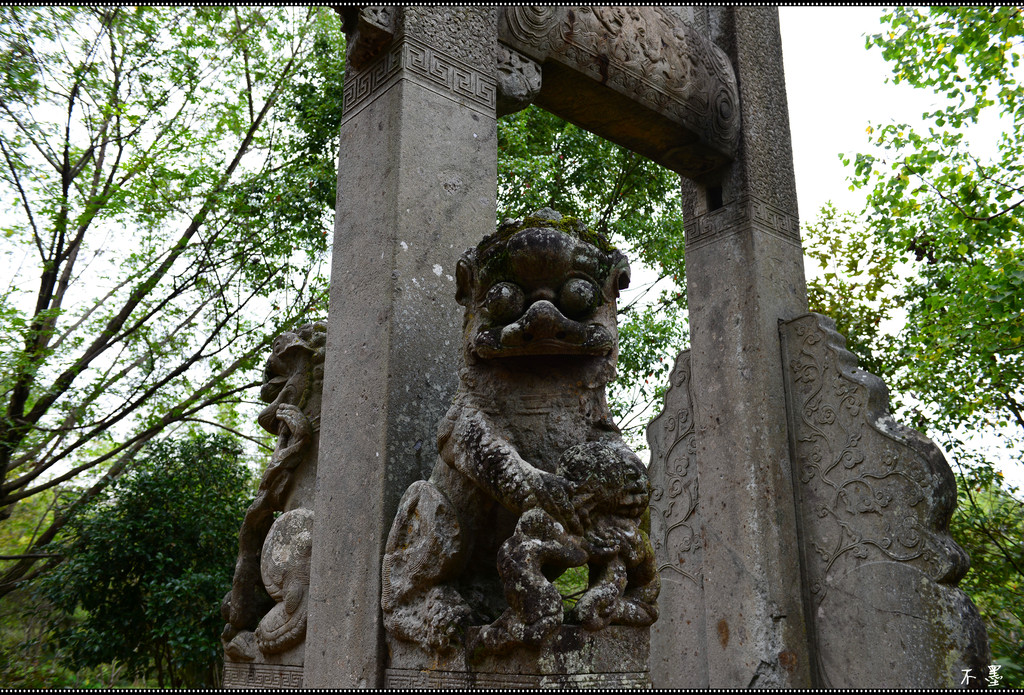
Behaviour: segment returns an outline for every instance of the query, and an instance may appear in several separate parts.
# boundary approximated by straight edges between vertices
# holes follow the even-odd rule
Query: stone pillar
[[[380,602],[380,577],[383,546],[402,491],[434,466],[436,428],[456,391],[462,316],[454,307],[456,260],[494,225],[496,181],[496,12],[488,6],[344,9],[350,56],[345,88],[320,454],[318,471],[304,687],[381,687],[385,658]]]
[[[695,437],[702,548],[702,574],[707,682],[691,683],[687,673],[672,673],[668,682],[651,673],[655,687],[700,686],[715,688],[810,687],[809,651],[801,600],[801,580],[778,324],[806,311],[806,297],[777,9],[766,7],[710,7],[703,16],[708,36],[730,56],[740,90],[740,143],[735,161],[713,178],[683,182],[691,337],[691,377],[696,390]]]

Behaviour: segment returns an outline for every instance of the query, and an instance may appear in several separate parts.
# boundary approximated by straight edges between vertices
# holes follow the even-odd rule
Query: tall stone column
[[[309,687],[381,687],[385,657],[380,607],[380,577],[383,546],[401,493],[435,463],[437,425],[456,390],[462,316],[455,305],[455,261],[494,224],[496,181],[496,14],[492,7],[409,7],[344,8],[350,46],[342,129],[319,468],[317,482],[304,686]]]
[[[694,416],[702,563],[707,682],[698,685],[715,688],[810,687],[809,651],[801,600],[799,550],[791,473],[783,374],[780,364],[779,322],[804,313],[807,305],[777,10],[765,7],[699,8],[707,35],[731,57],[740,91],[740,141],[736,159],[715,177],[697,182],[684,179],[687,284],[692,345],[690,356],[691,378],[697,392]],[[678,685],[654,680],[658,687]]]

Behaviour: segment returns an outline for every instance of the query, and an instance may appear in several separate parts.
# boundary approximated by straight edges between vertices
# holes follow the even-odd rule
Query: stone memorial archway
[[[951,509],[948,468],[931,443],[888,422],[880,384],[855,369],[836,335],[817,317],[808,316],[777,11],[767,7],[339,7],[349,39],[320,449],[317,477],[303,684],[307,687],[380,687],[388,664],[379,605],[384,541],[403,491],[433,464],[435,428],[456,390],[461,317],[453,305],[458,255],[494,229],[497,117],[532,103],[667,166],[682,175],[692,349],[677,362],[664,414],[652,425],[652,534],[662,565],[661,619],[652,627],[650,668],[654,687],[785,687],[886,685],[870,675],[904,671],[920,685],[949,686],[960,669],[983,665],[988,650],[976,610],[954,585],[967,567],[944,527]],[[889,461],[868,476],[915,481],[907,488],[871,487],[874,525],[843,516],[855,500],[856,474],[837,483],[817,458],[834,447],[845,462]],[[906,541],[902,554],[889,547],[870,559],[866,543],[817,563],[822,548],[849,531],[879,546]],[[855,414],[832,431],[808,413],[818,407]],[[879,581],[892,584],[887,605],[873,607]],[[834,442],[865,428],[864,443]],[[843,656],[844,639],[863,651]],[[885,623],[902,611],[915,619]],[[881,653],[890,665],[868,663]]]

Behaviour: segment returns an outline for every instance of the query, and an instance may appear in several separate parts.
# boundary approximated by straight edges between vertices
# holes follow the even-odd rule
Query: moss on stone
[[[477,246],[478,251],[482,252],[499,242],[505,242],[520,231],[530,228],[545,228],[554,229],[592,245],[608,255],[617,249],[603,234],[589,229],[586,225],[577,218],[572,216],[564,216],[559,220],[553,220],[534,215],[529,215],[519,220],[509,220],[500,225],[496,233],[486,236]]]

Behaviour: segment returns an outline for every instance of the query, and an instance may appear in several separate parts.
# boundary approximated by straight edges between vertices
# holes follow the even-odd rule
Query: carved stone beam
[[[499,117],[520,111],[533,103],[540,91],[542,80],[541,68],[537,63],[518,52],[499,43],[497,53],[498,60],[497,71],[498,76],[497,87],[497,116]]]
[[[639,153],[689,178],[705,179],[734,158],[739,140],[739,98],[734,70],[726,54],[670,9],[661,7],[542,6],[506,6],[499,9],[498,42],[542,66],[543,78],[535,103],[569,121]]]
[[[391,41],[395,32],[395,8],[390,6],[331,6],[341,16],[347,43],[347,62],[356,69],[362,69],[376,58]]]

